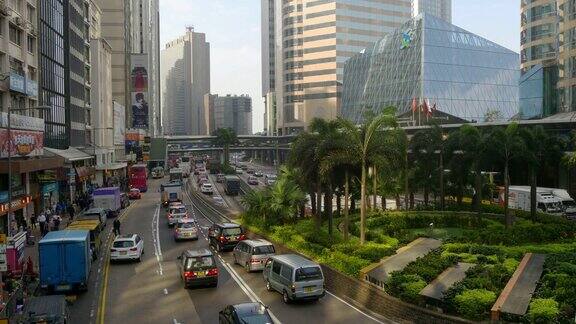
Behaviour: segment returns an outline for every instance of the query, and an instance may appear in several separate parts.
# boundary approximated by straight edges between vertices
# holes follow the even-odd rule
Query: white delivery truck
[[[536,197],[537,207],[536,211],[555,215],[562,216],[563,214],[562,202],[560,198],[556,197],[550,189],[546,188],[538,187]],[[531,190],[530,186],[510,186],[509,191],[509,208],[517,209],[526,211],[530,211],[530,196]]]
[[[117,187],[110,187],[108,188],[101,188],[94,190],[93,195],[92,193],[95,208],[100,208],[106,211],[108,217],[114,217],[118,216],[122,207],[121,202],[121,196],[120,198],[121,190]]]
[[[576,220],[576,203],[574,199],[570,195],[567,190],[563,189],[553,188],[544,188],[542,189],[550,190],[554,196],[560,199],[566,218],[573,220]]]
[[[185,178],[189,177],[191,170],[191,166],[190,157],[183,157],[182,156],[181,161],[178,166],[182,171],[182,174],[184,178]]]
[[[180,181],[176,181],[161,185],[161,202],[164,207],[168,207],[170,203],[175,202],[182,202],[182,185]]]

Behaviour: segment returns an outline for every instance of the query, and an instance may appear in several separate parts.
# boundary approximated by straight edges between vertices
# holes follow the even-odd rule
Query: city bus
[[[130,188],[136,188],[140,190],[140,192],[147,192],[147,184],[148,172],[146,164],[138,164],[130,167],[129,174],[129,184]]]

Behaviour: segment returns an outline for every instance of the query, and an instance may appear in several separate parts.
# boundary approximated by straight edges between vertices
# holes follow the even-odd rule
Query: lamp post
[[[35,106],[37,107],[19,108],[8,108],[7,119],[8,143],[8,214],[8,237],[13,235],[11,226],[12,222],[12,193],[12,156],[11,149],[12,151],[11,122],[11,116],[12,112],[26,111],[31,110],[36,110],[43,111],[52,109],[50,106]]]

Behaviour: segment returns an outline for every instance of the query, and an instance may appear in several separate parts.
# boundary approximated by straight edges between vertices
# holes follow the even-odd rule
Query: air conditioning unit
[[[35,28],[33,27],[35,26],[30,26],[28,31],[29,33],[30,34],[35,37],[37,37],[37,33]]]

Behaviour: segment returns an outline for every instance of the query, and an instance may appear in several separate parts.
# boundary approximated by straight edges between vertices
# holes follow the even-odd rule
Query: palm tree
[[[300,207],[306,200],[306,196],[294,181],[285,175],[281,175],[270,191],[270,209],[276,217],[275,222],[280,223],[285,222],[288,218],[296,216]]]
[[[361,198],[360,214],[361,218],[360,233],[360,240],[361,244],[365,244],[366,218],[366,194],[367,170],[369,165],[381,165],[390,149],[395,146],[392,136],[385,136],[389,135],[384,128],[395,129],[397,126],[393,111],[388,110],[380,115],[367,120],[366,123],[358,127],[349,121],[341,118],[337,120],[349,143],[346,147],[346,152],[338,151],[333,154],[333,158],[343,159],[349,163],[360,165],[361,177],[360,183],[361,187]]]
[[[464,155],[466,156],[465,160],[472,162],[472,168],[474,171],[474,185],[475,195],[473,201],[473,207],[477,212],[481,212],[483,181],[482,168],[486,161],[486,155],[489,147],[492,143],[490,140],[490,134],[470,125],[464,125],[459,130],[460,136],[460,146]]]
[[[229,149],[230,145],[237,144],[238,140],[237,136],[234,130],[230,128],[219,128],[213,132],[213,136],[217,137],[214,140],[215,145],[222,146],[224,150],[224,165],[227,166],[229,165]]]
[[[521,130],[520,134],[524,141],[525,145],[525,150],[522,157],[527,163],[529,167],[531,192],[530,198],[531,216],[533,223],[536,219],[537,205],[537,180],[539,172],[545,165],[551,162],[556,162],[560,160],[562,155],[562,149],[563,143],[558,137],[550,135],[541,125],[534,128],[525,128]]]
[[[246,193],[242,198],[241,203],[246,209],[246,215],[249,221],[255,218],[261,218],[266,227],[269,223],[270,209],[270,193],[268,189],[266,190],[253,190]]]
[[[510,187],[509,167],[512,160],[515,159],[521,155],[525,148],[525,144],[520,135],[518,123],[510,123],[506,128],[498,127],[492,133],[491,138],[492,144],[491,149],[500,162],[504,165],[504,204],[505,224],[508,229],[511,226],[513,221],[511,215],[509,215],[509,185]]]
[[[319,195],[316,194],[320,191],[320,179],[319,168],[320,162],[317,153],[317,149],[320,144],[320,139],[318,135],[306,132],[303,133],[299,134],[291,146],[291,151],[289,165],[293,168],[299,169],[301,172],[301,177],[307,180],[307,187],[305,188],[311,197],[313,206],[316,230],[320,231],[321,223],[320,208],[319,203],[321,200]]]

